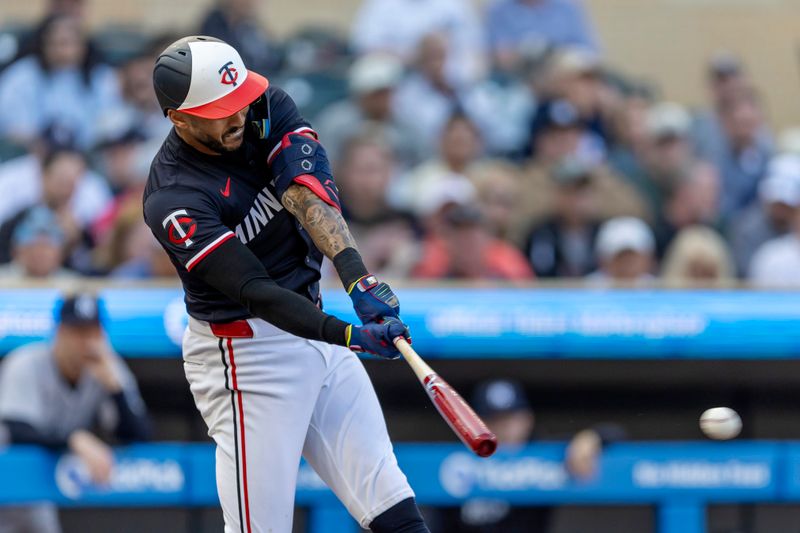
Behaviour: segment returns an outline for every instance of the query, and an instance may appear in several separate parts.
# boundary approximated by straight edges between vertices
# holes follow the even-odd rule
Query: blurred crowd
[[[205,15],[181,32],[213,35],[238,48],[246,64],[286,90],[319,134],[335,170],[345,213],[369,269],[390,278],[526,281],[556,278],[579,280],[597,288],[611,285],[730,286],[743,280],[761,286],[800,286],[800,133],[772,131],[757,82],[737,56],[722,52],[708,59],[706,71],[707,105],[696,110],[661,98],[657,87],[614,68],[580,0],[490,0],[480,9],[463,0],[364,0],[354,19],[349,38],[323,28],[307,28],[280,42],[269,32],[270,20],[258,21],[256,0],[218,0]],[[170,128],[155,99],[151,81],[153,59],[179,35],[152,35],[127,27],[104,27],[88,33],[86,0],[49,0],[47,11],[36,25],[0,28],[0,280],[86,276],[149,278],[175,275],[173,268],[141,219],[141,194],[152,157]]]

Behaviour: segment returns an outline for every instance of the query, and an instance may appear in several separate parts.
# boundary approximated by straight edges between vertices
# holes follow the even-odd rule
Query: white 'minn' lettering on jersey
[[[252,207],[241,223],[235,227],[235,232],[236,236],[241,242],[246,244],[254,239],[275,215],[283,209],[282,205],[274,195],[265,187],[256,197]]]

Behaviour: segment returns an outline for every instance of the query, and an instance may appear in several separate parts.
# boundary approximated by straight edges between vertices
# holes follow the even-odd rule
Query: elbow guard
[[[325,202],[341,212],[341,206],[338,193],[332,174],[325,150],[317,140],[306,133],[300,132],[289,132],[283,136],[282,141],[272,150],[267,162],[272,172],[273,178],[272,183],[275,187],[279,199],[293,182],[307,187]]]

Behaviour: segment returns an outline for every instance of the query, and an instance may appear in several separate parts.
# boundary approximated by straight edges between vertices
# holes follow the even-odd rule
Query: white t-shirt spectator
[[[794,233],[768,241],[756,251],[750,264],[749,279],[753,285],[761,287],[789,287],[800,286],[800,240]]]
[[[470,81],[479,78],[485,71],[485,42],[479,18],[471,3],[461,0],[365,0],[355,17],[351,39],[354,49],[359,53],[386,51],[398,54],[407,62],[411,59],[421,39],[428,34],[442,32],[448,36],[450,53],[446,70],[452,82]]]
[[[78,145],[87,150],[95,141],[96,125],[106,112],[119,108],[122,104],[118,82],[114,70],[105,65],[96,65],[91,69],[88,85],[79,69],[58,69],[47,73],[35,57],[24,57],[9,66],[0,76],[0,136],[9,136],[25,139],[32,139],[54,122],[76,134]]]

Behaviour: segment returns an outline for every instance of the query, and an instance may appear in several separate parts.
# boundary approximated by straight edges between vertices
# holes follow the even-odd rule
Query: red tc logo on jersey
[[[181,209],[171,213],[163,220],[162,225],[166,230],[168,227],[168,237],[171,242],[176,245],[184,244],[187,248],[193,244],[191,238],[197,230],[197,223],[190,217],[185,209]]]
[[[218,71],[222,76],[220,81],[222,84],[229,85],[237,86],[238,72],[236,68],[230,65],[233,65],[233,61],[229,61],[221,67]]]

